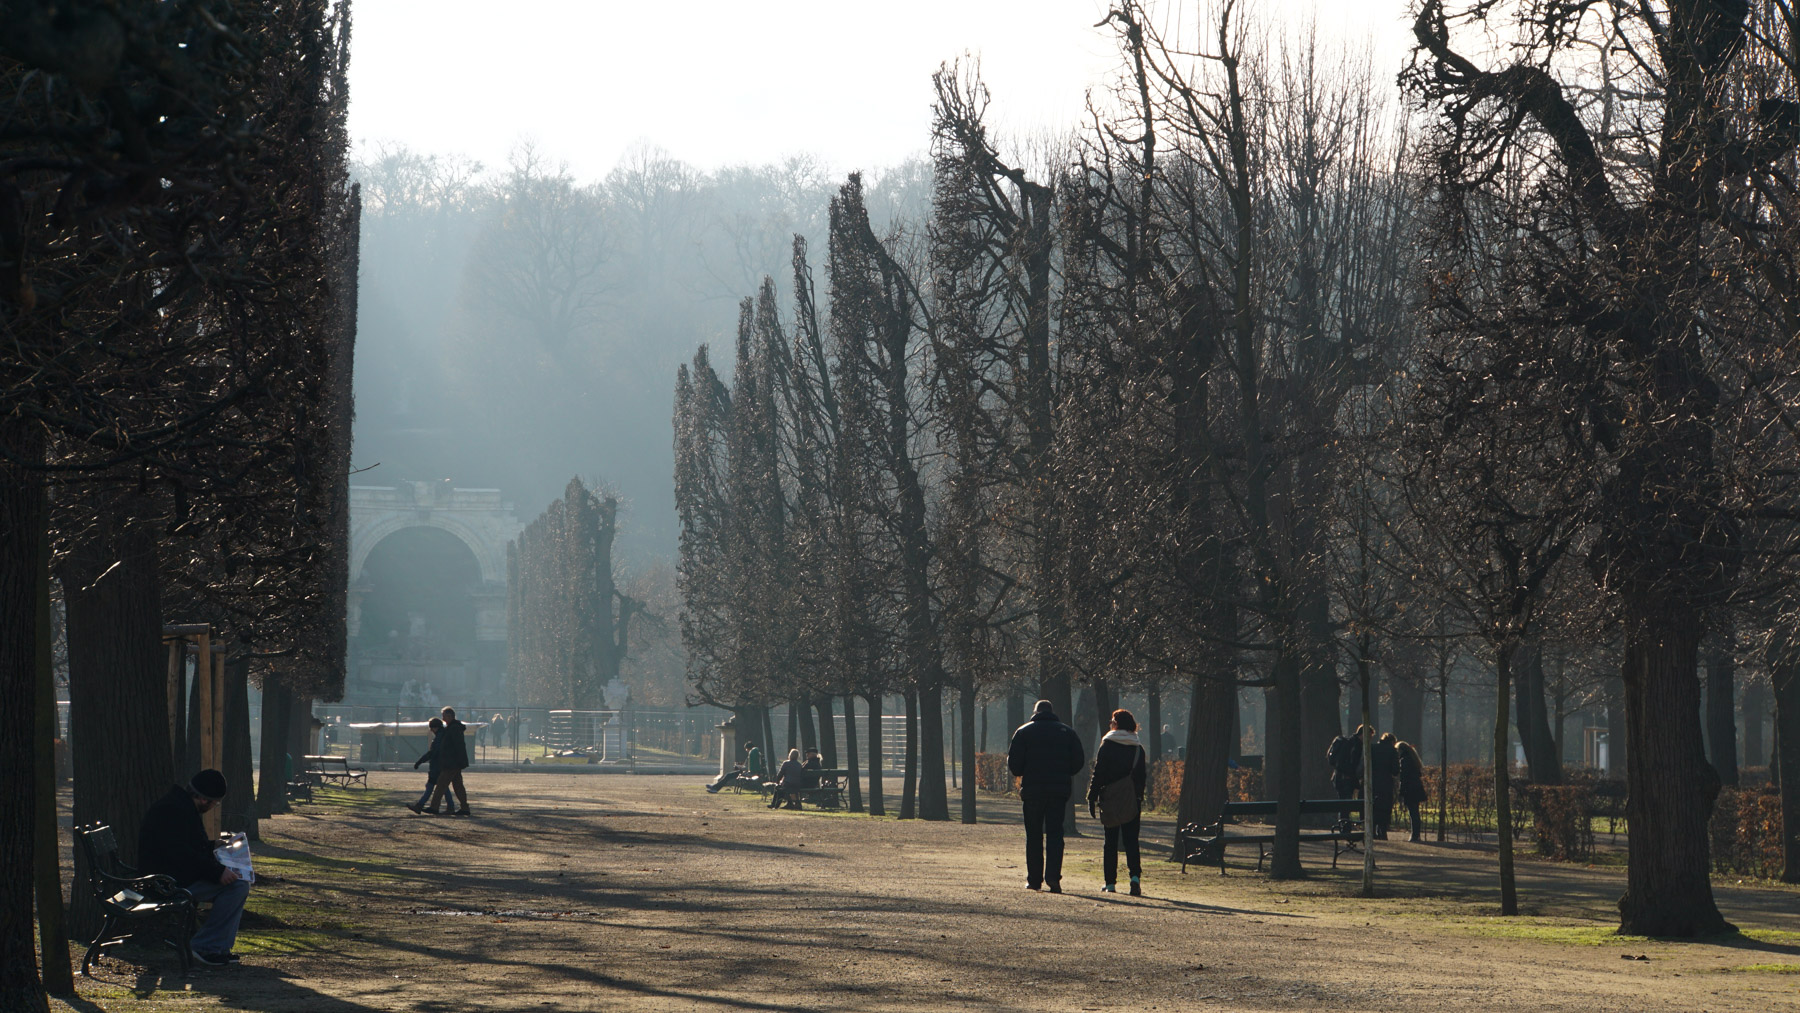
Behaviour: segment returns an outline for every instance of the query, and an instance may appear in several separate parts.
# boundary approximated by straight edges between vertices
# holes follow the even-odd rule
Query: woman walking
[[[1125,850],[1132,896],[1142,896],[1139,842],[1142,803],[1147,783],[1147,771],[1144,751],[1137,735],[1137,723],[1130,711],[1121,708],[1113,712],[1109,729],[1096,753],[1087,794],[1090,815],[1100,819],[1105,829],[1103,892],[1115,892],[1119,851],[1122,843]]]
[[[1422,779],[1423,765],[1420,755],[1412,744],[1402,741],[1397,744],[1400,797],[1410,814],[1411,828],[1410,842],[1420,842],[1422,834],[1421,806],[1427,799],[1427,793]]]

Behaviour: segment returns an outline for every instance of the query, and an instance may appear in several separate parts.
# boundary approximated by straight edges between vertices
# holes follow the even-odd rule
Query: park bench
[[[1225,828],[1245,817],[1274,817],[1278,804],[1274,799],[1244,802],[1229,802],[1224,805],[1216,823],[1203,827],[1196,823],[1183,824],[1179,829],[1178,839],[1183,874],[1189,861],[1205,863],[1218,862],[1222,876],[1225,872],[1224,849],[1229,844],[1256,843],[1259,848],[1258,871],[1269,856],[1269,846],[1277,837],[1272,831],[1237,835],[1228,835]],[[1330,841],[1333,845],[1333,869],[1342,853],[1358,850],[1364,836],[1360,819],[1363,803],[1361,799],[1316,799],[1300,801],[1300,815],[1334,815],[1338,817],[1329,830],[1300,831],[1300,841]]]
[[[818,778],[818,786],[796,793],[793,797],[801,804],[812,804],[821,809],[841,809],[845,807],[845,796],[849,771],[841,769],[822,769],[815,772]]]
[[[366,789],[367,770],[359,768],[351,768],[346,757],[329,755],[305,755],[304,759],[308,766],[304,772],[305,776],[321,783],[328,782],[347,788],[354,783]]]
[[[142,875],[119,860],[115,834],[110,826],[96,823],[73,831],[85,858],[89,886],[105,914],[98,933],[84,954],[80,971],[86,977],[103,949],[124,942],[132,933],[118,931],[123,923],[162,919],[172,922],[174,934],[166,940],[177,949],[184,975],[190,968],[190,941],[195,929],[195,900],[190,894],[167,875]]]

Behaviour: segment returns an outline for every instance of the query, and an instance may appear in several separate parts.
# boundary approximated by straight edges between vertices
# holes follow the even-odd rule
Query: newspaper
[[[253,884],[255,879],[250,852],[245,834],[241,833],[233,833],[229,839],[214,849],[214,857],[223,866],[233,871],[247,884]]]

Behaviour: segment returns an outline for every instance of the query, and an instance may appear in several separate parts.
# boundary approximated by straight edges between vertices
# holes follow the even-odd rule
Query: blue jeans
[[[210,901],[213,906],[205,922],[196,932],[191,942],[191,949],[201,953],[228,953],[234,944],[249,891],[249,883],[241,879],[228,886],[202,881],[190,884],[185,888],[199,902]]]

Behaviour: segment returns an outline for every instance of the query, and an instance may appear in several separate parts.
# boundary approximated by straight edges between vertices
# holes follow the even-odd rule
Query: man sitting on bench
[[[716,793],[724,786],[736,783],[747,785],[757,784],[762,768],[760,751],[753,741],[747,741],[744,745],[746,756],[745,761],[734,766],[732,770],[724,773],[714,781],[705,786],[709,792]]]
[[[204,924],[195,932],[190,944],[192,959],[215,966],[238,962],[232,951],[250,885],[216,860],[201,817],[227,795],[227,781],[219,770],[209,769],[198,772],[187,786],[175,786],[147,810],[140,827],[138,850],[140,872],[170,876],[199,902],[211,901],[212,909]]]

